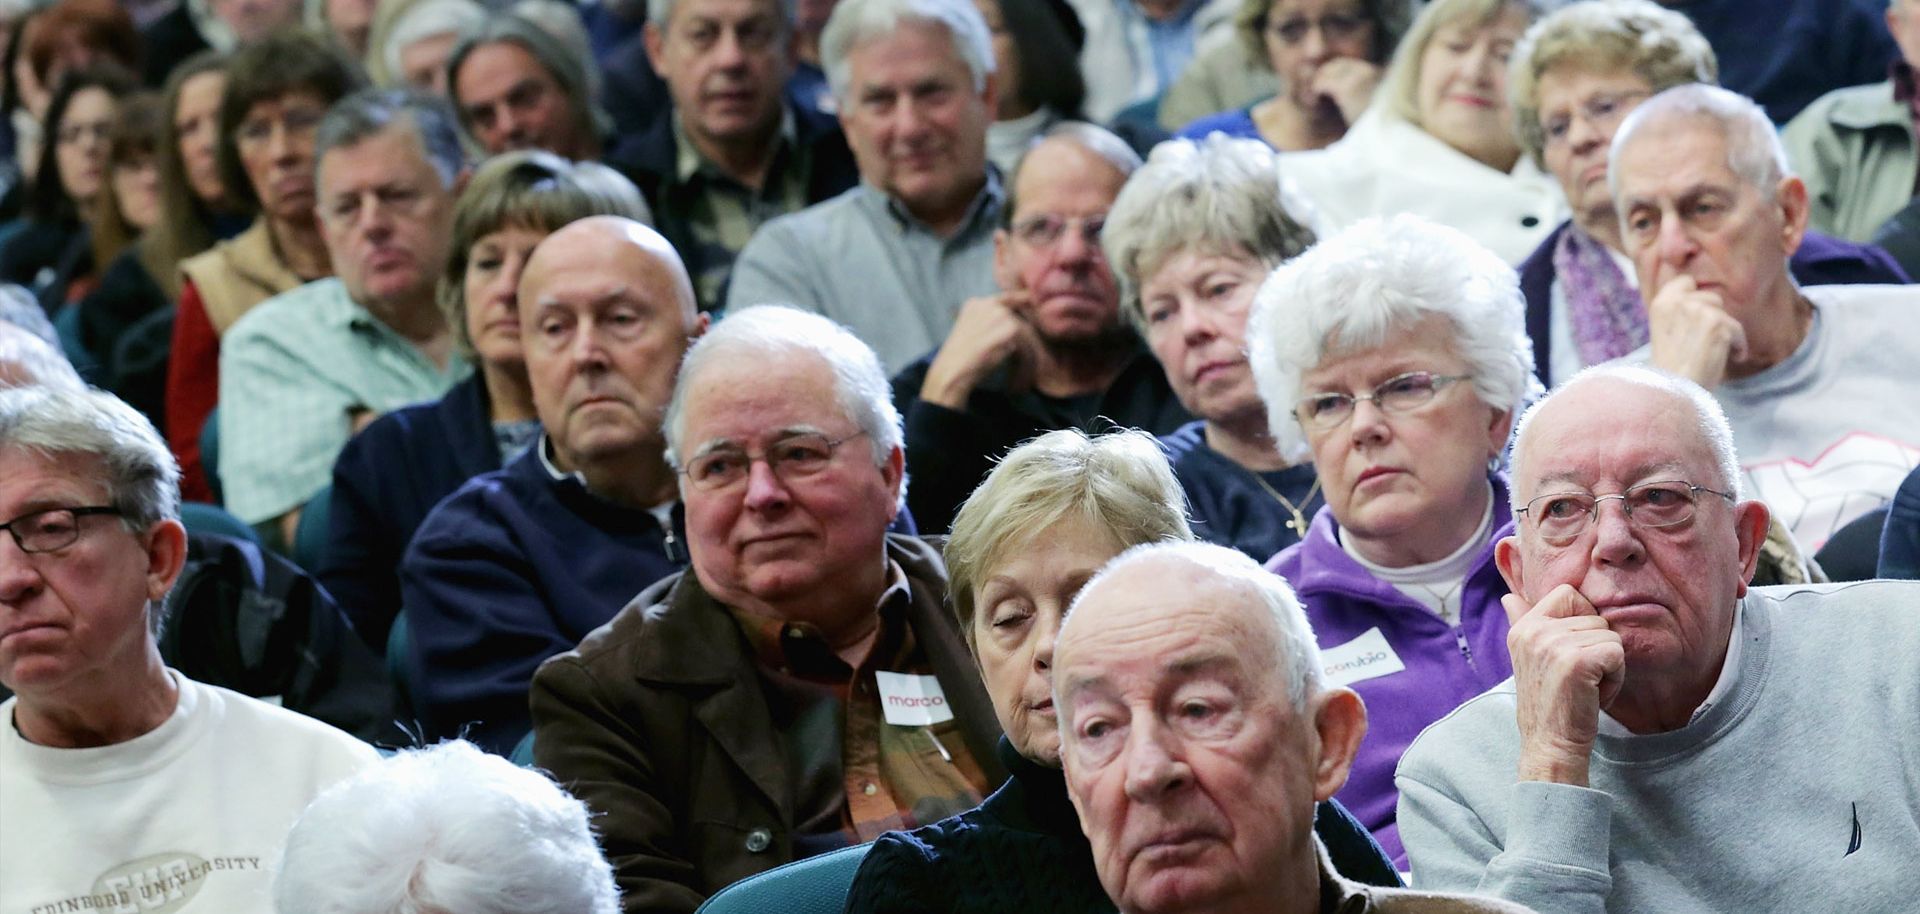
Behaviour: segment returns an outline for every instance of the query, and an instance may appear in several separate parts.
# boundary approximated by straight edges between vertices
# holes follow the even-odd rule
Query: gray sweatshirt
[[[1878,582],[1753,589],[1745,599],[1738,664],[1728,693],[1680,730],[1647,736],[1601,737],[1595,742],[1589,788],[1515,780],[1520,750],[1511,678],[1429,727],[1408,749],[1397,772],[1400,826],[1416,885],[1424,890],[1482,892],[1557,914],[1725,911],[1743,914],[1920,910],[1914,875],[1920,871],[1920,582]]]

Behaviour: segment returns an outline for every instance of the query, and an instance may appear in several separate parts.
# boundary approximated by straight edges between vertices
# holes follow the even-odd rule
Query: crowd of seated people
[[[0,912],[721,912],[801,903],[867,911],[1556,912],[1894,910],[1920,843],[1913,720],[1920,699],[1920,288],[1920,0],[0,0]]]

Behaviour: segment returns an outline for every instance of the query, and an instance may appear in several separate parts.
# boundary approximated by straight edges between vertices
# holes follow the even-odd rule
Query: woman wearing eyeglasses
[[[1280,92],[1251,106],[1202,117],[1180,130],[1177,136],[1198,139],[1216,131],[1239,137],[1261,139],[1277,150],[1294,151],[1323,148],[1342,138],[1369,105],[1388,57],[1409,25],[1412,5],[1406,0],[1243,0],[1234,18],[1235,37],[1247,47],[1251,59],[1265,65],[1280,79]]]
[[[1359,691],[1369,710],[1369,729],[1346,785],[1338,795],[1401,866],[1406,858],[1396,830],[1394,768],[1409,743],[1430,723],[1512,674],[1506,646],[1508,622],[1499,599],[1509,591],[1493,562],[1494,545],[1512,530],[1506,483],[1497,470],[1514,416],[1537,389],[1515,272],[1462,232],[1411,216],[1361,222],[1280,267],[1259,291],[1248,328],[1251,367],[1281,456],[1312,459],[1326,500],[1301,542],[1280,553],[1267,567],[1289,579],[1312,621],[1330,681]]]
[[[169,359],[165,410],[169,443],[181,464],[183,495],[190,500],[211,500],[212,493],[200,462],[199,440],[203,425],[218,400],[218,353],[221,334],[256,304],[310,281],[332,275],[332,268],[314,211],[314,134],[329,106],[362,86],[363,79],[356,65],[327,38],[301,31],[282,31],[244,47],[231,58],[218,116],[219,134],[215,157],[221,183],[237,202],[259,213],[252,225],[234,237],[180,263],[182,282]]]

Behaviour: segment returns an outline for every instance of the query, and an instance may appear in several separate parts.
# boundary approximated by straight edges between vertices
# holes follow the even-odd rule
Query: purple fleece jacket
[[[1340,547],[1336,534],[1339,525],[1325,506],[1313,518],[1306,539],[1276,555],[1266,567],[1287,579],[1300,599],[1330,667],[1360,665],[1366,678],[1347,683],[1364,699],[1369,727],[1344,788],[1336,795],[1370,831],[1403,871],[1408,862],[1397,831],[1394,772],[1404,750],[1425,727],[1513,674],[1506,644],[1508,623],[1499,599],[1510,591],[1494,565],[1494,544],[1514,531],[1511,520],[1498,524],[1463,582],[1461,624],[1452,627],[1421,604],[1369,573]],[[1374,652],[1343,662],[1336,649],[1376,629],[1404,669],[1382,674],[1369,672],[1393,666]],[[1493,479],[1496,520],[1507,513],[1507,490],[1503,480]]]

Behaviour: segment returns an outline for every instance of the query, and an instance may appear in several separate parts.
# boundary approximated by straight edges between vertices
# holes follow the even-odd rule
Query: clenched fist
[[[1521,736],[1520,779],[1586,786],[1593,742],[1597,735],[1599,713],[1612,704],[1625,680],[1625,652],[1621,637],[1571,584],[1561,584],[1531,607],[1519,595],[1509,594],[1502,601],[1510,622],[1508,642],[1516,683],[1518,728]]]
[[[1032,297],[1023,290],[969,299],[963,303],[953,327],[930,364],[920,392],[920,400],[956,410],[965,410],[973,389],[1002,364],[1012,362],[1013,388],[1029,385],[1041,343],[1027,316]]]

